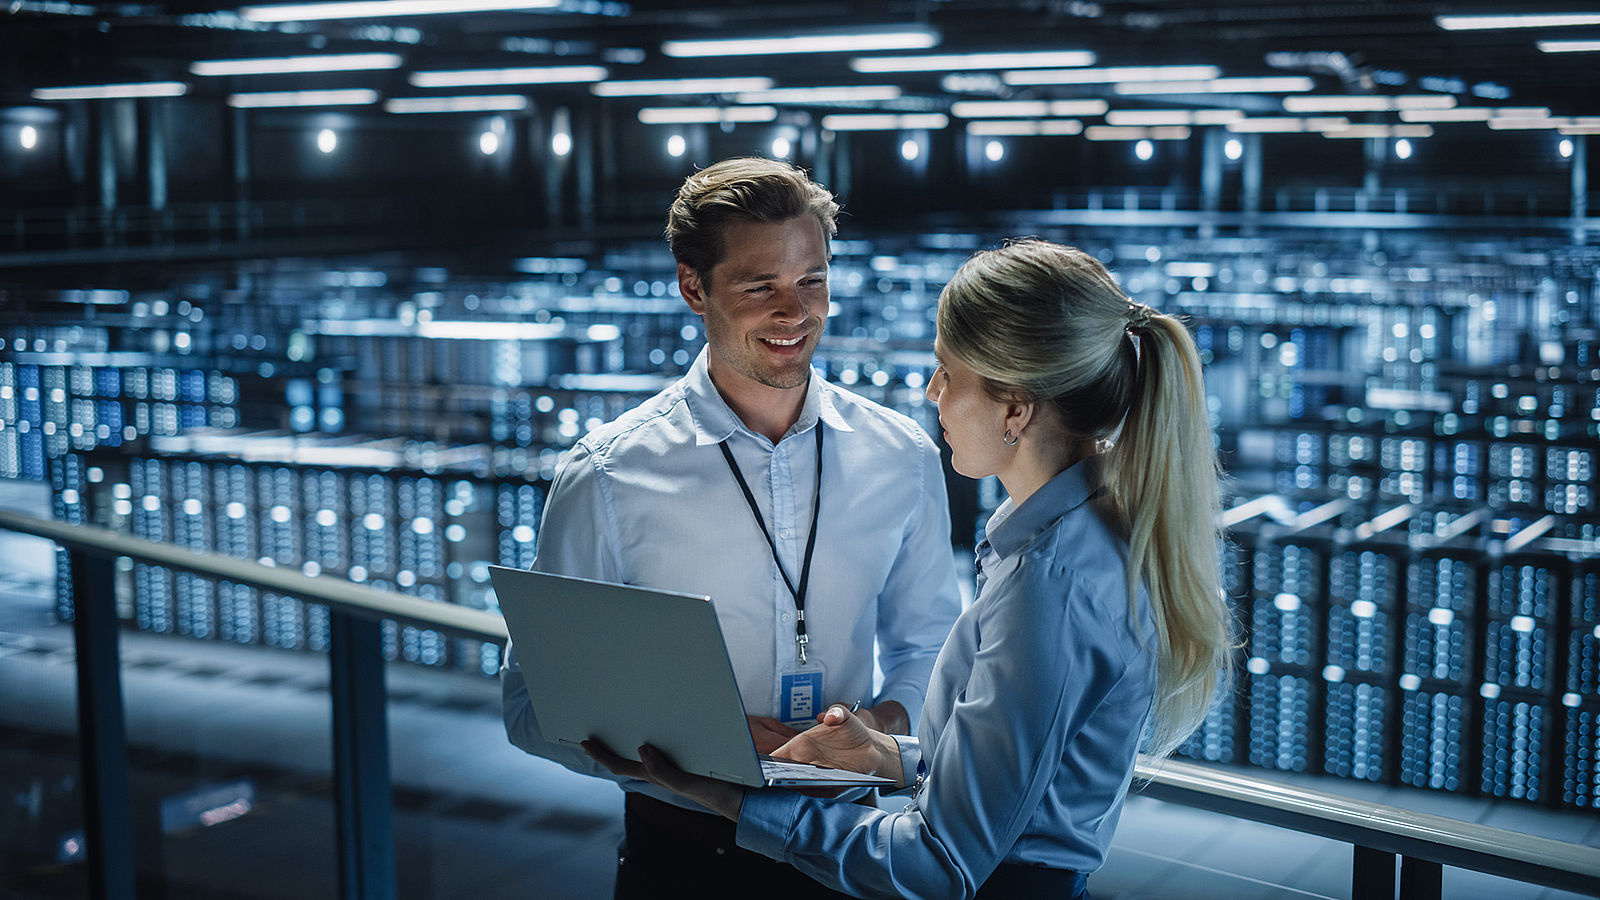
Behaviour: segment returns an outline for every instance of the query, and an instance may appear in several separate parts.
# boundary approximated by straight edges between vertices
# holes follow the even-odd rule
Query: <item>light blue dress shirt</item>
[[[535,570],[712,596],[747,714],[773,716],[779,709],[778,673],[796,658],[795,601],[717,444],[727,440],[775,541],[785,568],[797,582],[810,524],[816,469],[815,428],[824,427],[821,505],[806,605],[808,657],[825,665],[824,702],[901,703],[916,723],[936,656],[960,610],[944,481],[936,445],[914,421],[827,382],[813,370],[799,420],[777,444],[743,425],[711,383],[704,350],[686,375],[658,395],[583,438],[560,463],[543,514]],[[503,718],[511,743],[576,771],[619,781],[580,751],[544,741],[512,647],[502,670]],[[622,779],[625,786],[685,807],[694,804],[651,785]],[[873,692],[875,661],[883,673],[882,690]],[[682,697],[687,716],[696,697]]]
[[[977,600],[961,615],[935,666],[918,738],[900,740],[907,781],[925,764],[925,780],[902,813],[821,802],[784,790],[747,791],[736,832],[739,845],[793,865],[825,884],[861,897],[971,897],[1001,862],[1035,864],[1089,873],[1100,867],[1113,836],[1155,693],[1155,647],[1146,594],[1140,589],[1136,615],[1130,608],[1126,585],[1126,544],[1108,529],[1091,501],[1095,465],[1086,461],[1066,469],[1015,508],[1008,500],[992,517],[979,552],[980,577]]]

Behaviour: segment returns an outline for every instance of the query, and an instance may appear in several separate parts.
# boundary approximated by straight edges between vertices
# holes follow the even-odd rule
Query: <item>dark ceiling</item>
[[[0,9],[0,106],[29,105],[33,88],[113,81],[186,80],[192,97],[224,96],[229,92],[319,86],[374,87],[387,96],[420,93],[405,82],[405,74],[416,70],[584,63],[607,65],[613,79],[693,75],[765,75],[782,87],[893,82],[916,104],[937,108],[961,97],[945,93],[938,74],[864,75],[850,70],[846,53],[677,60],[659,52],[666,39],[796,34],[862,26],[925,24],[942,36],[936,52],[1092,49],[1100,65],[1215,64],[1228,76],[1310,74],[1324,93],[1423,93],[1429,88],[1459,88],[1461,104],[1548,106],[1556,116],[1600,115],[1600,53],[1541,53],[1536,40],[1600,37],[1600,27],[1445,31],[1434,20],[1440,14],[1580,11],[1580,3],[1504,0],[1500,3],[1345,2],[1306,3],[1073,0],[827,2],[763,4],[684,0],[569,0],[554,10],[255,25],[236,16],[238,5],[209,2],[92,2],[88,0],[2,0]],[[326,75],[195,78],[186,67],[195,60],[374,50],[395,51],[405,59],[400,71]],[[1042,98],[1107,95],[1105,87],[1003,87],[999,96]],[[524,93],[585,91],[569,86],[516,88]],[[1126,105],[1176,105],[1169,96]]]

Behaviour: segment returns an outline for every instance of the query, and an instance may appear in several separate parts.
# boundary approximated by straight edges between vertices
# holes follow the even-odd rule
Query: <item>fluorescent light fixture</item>
[[[828,52],[865,52],[881,50],[911,50],[931,48],[939,43],[939,34],[931,29],[914,28],[896,30],[752,38],[666,41],[661,44],[661,52],[668,57],[701,57]]]
[[[1547,53],[1584,52],[1600,52],[1600,41],[1592,40],[1549,40],[1535,42],[1538,49]]]
[[[1348,112],[1391,111],[1403,109],[1447,109],[1456,106],[1456,99],[1451,95],[1431,94],[1398,96],[1382,95],[1357,95],[1349,96],[1319,95],[1287,97],[1282,102],[1286,111],[1299,113],[1318,112]]]
[[[1592,13],[1544,13],[1501,15],[1443,15],[1435,17],[1436,24],[1444,30],[1474,30],[1528,28],[1547,28],[1592,25],[1600,24],[1600,12]]]
[[[733,107],[647,107],[638,111],[638,120],[644,124],[683,124],[736,122],[766,122],[776,120],[777,108],[770,106],[737,106]]]
[[[957,117],[973,119],[982,118],[1036,117],[1053,116],[1096,116],[1105,114],[1109,105],[1103,99],[1046,101],[1042,100],[1004,101],[955,101],[951,107],[951,113]]]
[[[1107,124],[1115,126],[1209,125],[1224,124],[1244,118],[1244,112],[1236,109],[1160,109],[1156,110],[1115,110],[1105,113]]]
[[[969,134],[988,136],[1040,136],[1077,135],[1084,132],[1084,123],[1074,119],[1046,119],[1000,120],[976,120],[965,127]]]
[[[1488,127],[1493,130],[1526,130],[1553,129],[1574,124],[1569,119],[1562,117],[1496,117],[1488,120]]]
[[[1548,118],[1552,111],[1547,107],[1502,107],[1493,109],[1492,118]]]
[[[840,114],[823,116],[821,122],[823,129],[835,131],[908,130],[920,129],[935,130],[946,128],[949,121],[946,115],[938,113],[925,114]]]
[[[1006,71],[1000,76],[1004,82],[1011,85],[1075,84],[1096,84],[1121,82],[1168,81],[1201,81],[1220,77],[1221,71],[1217,66],[1204,65],[1200,66],[1158,66]]]
[[[1250,117],[1227,123],[1226,127],[1228,131],[1238,133],[1296,133],[1305,131],[1304,119],[1296,117]]]
[[[562,0],[358,0],[358,2],[323,2],[242,7],[239,11],[240,17],[253,22],[281,22],[468,13],[547,8],[558,6]]]
[[[346,89],[342,90],[323,90],[235,93],[226,98],[228,105],[237,108],[261,108],[366,105],[376,103],[379,96],[377,91],[369,89]]]
[[[1094,141],[1180,140],[1188,139],[1192,131],[1185,126],[1132,127],[1108,126],[1091,126],[1084,132],[1088,139]]]
[[[1092,66],[1096,59],[1095,53],[1087,51],[1038,51],[1034,52],[949,54],[890,57],[864,57],[852,59],[849,65],[854,71],[866,73],[993,70]]]
[[[1456,122],[1487,121],[1491,116],[1492,110],[1485,107],[1461,107],[1450,109],[1403,109],[1399,111],[1399,118],[1405,122]]]
[[[601,82],[610,75],[606,68],[597,66],[556,66],[552,67],[534,67],[416,72],[409,76],[410,83],[416,87],[433,88],[527,84]]]
[[[1556,130],[1561,134],[1566,135],[1600,135],[1600,125],[1567,125],[1561,126]]]
[[[705,94],[729,94],[741,92],[768,90],[774,86],[773,79],[765,77],[727,77],[723,78],[695,78],[622,81],[603,81],[592,86],[591,90],[595,95],[604,97],[659,96]]]
[[[400,56],[387,53],[361,53],[357,54],[337,54],[247,59],[198,61],[190,64],[190,72],[198,76],[219,76],[377,70],[398,68],[403,62]]]
[[[1217,93],[1285,93],[1314,90],[1315,84],[1311,78],[1304,76],[1272,76],[1256,78],[1217,78],[1200,81],[1159,81],[1127,82],[1114,85],[1114,89],[1118,94]]]
[[[795,88],[743,91],[736,94],[735,101],[741,103],[802,103],[863,102],[895,100],[901,97],[903,91],[896,85],[872,85],[868,86],[850,86]]]
[[[187,85],[180,82],[149,82],[137,83],[72,86],[33,89],[32,98],[39,100],[69,100],[168,97],[183,96],[187,91]]]
[[[1433,133],[1431,126],[1423,125],[1350,124],[1343,128],[1322,130],[1322,136],[1329,139],[1400,138],[1413,139],[1431,137]]]
[[[384,108],[387,112],[401,114],[520,111],[528,107],[528,98],[520,95],[472,95],[474,96],[392,98],[384,102]]]

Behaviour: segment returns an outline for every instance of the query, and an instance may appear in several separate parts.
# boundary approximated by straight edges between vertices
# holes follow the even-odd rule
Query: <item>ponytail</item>
[[[1228,678],[1229,614],[1222,596],[1219,553],[1219,473],[1207,411],[1199,355],[1186,327],[1178,320],[1136,305],[1129,330],[1139,338],[1138,371],[1131,401],[1119,435],[1103,459],[1110,500],[1129,528],[1128,588],[1133,599],[1142,580],[1149,597],[1158,641],[1158,682],[1147,752],[1160,757],[1170,754],[1203,719],[1220,680]]]

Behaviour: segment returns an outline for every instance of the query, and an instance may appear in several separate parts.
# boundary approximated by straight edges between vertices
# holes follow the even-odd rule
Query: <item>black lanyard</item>
[[[756,499],[743,476],[726,441],[718,444],[771,550],[775,565],[794,599],[796,610],[796,643],[799,662],[805,664],[808,640],[805,623],[805,601],[818,524],[820,505],[820,486],[822,471],[823,423],[819,419],[815,425],[817,450],[816,477],[811,521],[798,588],[784,568],[774,540],[757,505]]]

